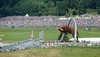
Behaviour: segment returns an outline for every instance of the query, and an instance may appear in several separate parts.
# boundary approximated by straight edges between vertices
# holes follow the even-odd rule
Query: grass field
[[[34,37],[37,38],[39,37],[39,32],[42,30],[44,30],[44,39],[47,40],[57,40],[58,36],[60,32],[54,28],[57,28],[55,27],[27,27],[25,28],[0,28],[0,37],[2,40],[0,41],[5,42],[16,42],[29,39],[30,37],[30,35],[29,35],[32,30],[34,30]],[[79,26],[78,30],[79,28],[79,33],[81,37],[100,37],[100,28],[93,28],[89,31],[85,31],[84,28],[80,28]],[[69,34],[68,37],[71,38],[73,37]]]
[[[62,48],[53,48],[39,49],[34,49],[26,50],[18,51],[10,52],[0,53],[0,57],[100,57],[100,48],[82,48],[70,47],[66,47],[68,48],[64,47]]]
[[[41,48],[37,49],[33,48],[35,49],[25,50],[18,51],[8,52],[0,53],[0,57],[100,57],[100,48],[86,47],[82,48],[78,47],[60,47],[58,48]],[[36,31],[33,33],[35,34],[34,37],[37,38],[38,38],[38,35],[41,30],[44,30],[44,39],[47,40],[56,40],[60,32],[54,28],[57,28],[55,27],[28,27],[24,28],[0,28],[0,38],[2,38],[1,42],[6,42],[10,43],[12,42],[16,42],[29,39],[30,37],[29,35],[32,30]],[[80,28],[79,26],[79,33],[81,37],[100,37],[100,28],[91,28],[93,29],[89,31],[85,31],[84,28]],[[69,39],[70,38],[73,36],[69,35]]]

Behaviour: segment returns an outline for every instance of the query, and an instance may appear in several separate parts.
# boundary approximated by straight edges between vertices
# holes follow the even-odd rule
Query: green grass
[[[39,49],[34,49],[26,50],[18,51],[10,52],[0,53],[0,57],[100,57],[100,48],[83,48],[69,47],[64,47],[62,48],[53,48]]]
[[[29,35],[32,30],[34,30],[34,37],[37,38],[39,37],[39,32],[42,30],[44,30],[44,39],[47,40],[57,40],[58,36],[60,33],[59,31],[55,29],[57,27],[29,27],[25,28],[0,28],[0,38],[2,38],[2,42],[16,42],[29,39],[30,37],[30,35]],[[92,28],[92,30],[88,31],[86,31],[82,28],[79,27],[78,30],[79,28],[79,33],[82,38],[85,37],[100,37],[100,28]],[[68,37],[71,38],[72,38],[72,35],[69,34]],[[3,36],[2,37],[2,35],[3,35]]]
[[[57,48],[41,48],[37,49],[33,48],[35,49],[25,50],[18,51],[6,52],[0,53],[0,57],[100,57],[100,48],[90,47],[86,47],[82,48],[78,47],[62,47]],[[7,42],[11,43],[12,42],[16,42],[29,39],[30,37],[29,35],[32,30],[36,31],[33,33],[35,34],[34,37],[37,38],[38,38],[38,35],[41,30],[44,30],[44,39],[47,40],[56,40],[60,32],[54,28],[57,28],[55,27],[30,27],[26,28],[0,28],[0,38],[2,38],[1,42]],[[100,28],[91,28],[93,29],[89,31],[85,31],[84,28],[80,27],[82,28],[79,27],[79,33],[81,37],[100,37]],[[70,38],[73,36],[69,35],[67,36]]]

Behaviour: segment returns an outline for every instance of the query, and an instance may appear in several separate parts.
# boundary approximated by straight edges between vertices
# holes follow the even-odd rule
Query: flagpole
[[[30,34],[32,41],[34,38],[34,30],[32,30],[32,32]]]
[[[39,37],[42,38],[44,37],[44,31],[43,30],[39,33]]]

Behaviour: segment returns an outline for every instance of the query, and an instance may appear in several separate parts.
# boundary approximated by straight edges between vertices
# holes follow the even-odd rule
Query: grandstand
[[[10,16],[6,17],[0,18],[0,26],[6,27],[10,27],[13,26],[18,27],[31,26],[60,26],[68,23],[69,21],[70,16],[69,18],[63,17],[65,16],[27,16],[29,17],[21,16]],[[87,16],[89,15],[85,16],[84,15],[82,16],[77,16],[75,17],[77,25],[80,26],[91,26],[100,27],[100,16]],[[65,19],[64,20],[60,18],[67,18]]]

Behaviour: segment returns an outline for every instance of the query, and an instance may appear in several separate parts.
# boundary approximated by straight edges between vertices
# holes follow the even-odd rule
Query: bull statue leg
[[[58,40],[61,42],[65,42],[69,40],[67,39],[68,37],[66,39],[66,33],[61,32],[58,38]]]
[[[62,36],[63,32],[62,31],[58,37],[58,40],[60,40]]]
[[[78,37],[77,35],[76,42],[79,42]]]
[[[61,37],[60,41],[63,41],[66,35],[65,34],[64,32]]]

